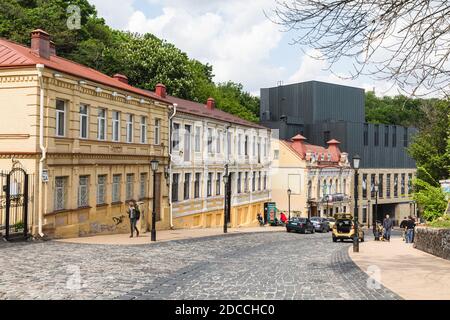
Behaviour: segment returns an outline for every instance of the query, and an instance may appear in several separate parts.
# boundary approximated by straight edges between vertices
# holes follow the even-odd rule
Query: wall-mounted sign
[[[49,169],[43,169],[42,174],[42,180],[45,184],[46,183],[49,181],[48,170]]]

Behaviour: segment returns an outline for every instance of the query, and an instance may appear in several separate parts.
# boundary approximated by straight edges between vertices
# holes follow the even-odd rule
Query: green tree
[[[435,220],[443,215],[447,207],[447,201],[439,182],[434,179],[424,168],[420,167],[418,170],[418,176],[421,176],[423,178],[416,178],[413,180],[414,188],[415,186],[414,198],[417,202],[420,208],[423,212],[422,215],[426,220],[431,221]]]

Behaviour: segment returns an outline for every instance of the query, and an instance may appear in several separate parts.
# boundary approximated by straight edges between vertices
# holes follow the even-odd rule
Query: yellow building
[[[339,151],[339,141],[333,140],[329,141],[327,148],[306,143],[306,138],[298,134],[289,141],[273,139],[272,144],[274,159],[272,165],[272,198],[279,210],[284,211],[288,216],[289,204],[288,190],[290,190],[290,204],[291,216],[312,217],[316,216],[327,217],[339,212],[351,212],[351,190],[353,171],[350,167],[347,153]]]
[[[270,130],[257,124],[242,119],[215,108],[215,101],[211,98],[204,104],[167,96],[163,86],[158,86],[156,91],[161,98],[169,100],[175,107],[174,115],[171,120],[172,126],[171,151],[171,166],[170,170],[171,180],[170,189],[173,227],[178,228],[203,228],[223,226],[224,222],[224,183],[225,165],[228,164],[231,183],[231,210],[228,224],[233,227],[245,227],[258,225],[257,214],[264,212],[264,203],[270,201],[270,157]]]
[[[32,233],[59,238],[111,233],[129,233],[129,224],[126,212],[128,199],[138,200],[143,211],[140,228],[148,231],[150,227],[150,208],[154,199],[157,210],[157,229],[170,227],[168,192],[166,177],[169,161],[169,131],[168,120],[172,110],[172,104],[154,93],[138,89],[129,85],[126,77],[121,75],[109,76],[57,56],[47,33],[36,29],[32,34],[31,49],[0,38],[0,170],[9,171],[13,164],[24,168],[33,178],[29,187],[29,214],[28,225]],[[156,159],[160,164],[156,176],[156,197],[152,200],[152,188],[153,174],[150,168],[150,161]],[[1,210],[1,224],[4,224],[4,210]],[[19,217],[11,223],[18,223]]]

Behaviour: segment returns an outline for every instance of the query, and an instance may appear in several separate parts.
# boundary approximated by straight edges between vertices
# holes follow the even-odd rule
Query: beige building
[[[264,213],[264,203],[270,201],[270,182],[269,177],[270,169],[270,130],[251,122],[239,118],[216,108],[214,99],[210,98],[205,104],[185,100],[166,95],[164,86],[159,86],[156,91],[162,98],[169,100],[175,107],[174,115],[171,119],[172,126],[170,175],[171,179],[170,189],[171,199],[172,220],[174,228],[205,228],[223,226],[224,222],[224,209],[225,187],[224,183],[225,167],[227,163],[231,182],[231,207],[229,221],[229,225],[233,227],[245,227],[257,225],[257,213]]]
[[[284,211],[288,216],[289,204],[288,190],[291,190],[290,203],[291,216],[311,217],[316,216],[327,217],[339,212],[351,212],[351,190],[353,171],[350,167],[347,154],[339,150],[339,142],[335,140],[328,141],[328,148],[306,143],[306,138],[298,134],[289,141],[273,139],[272,144],[274,159],[272,165],[272,198],[279,210]]]
[[[138,89],[128,85],[126,77],[121,75],[109,76],[57,56],[48,36],[43,30],[37,30],[32,33],[31,49],[0,38],[0,169],[7,172],[13,165],[23,167],[33,178],[29,188],[29,214],[28,224],[32,233],[53,237],[74,237],[97,234],[130,232],[126,214],[127,200],[134,199],[140,201],[143,214],[141,221],[141,230],[148,230],[150,223],[150,208],[154,200],[157,210],[157,229],[169,228],[170,222],[166,175],[169,161],[169,133],[168,120],[173,104],[153,93]],[[150,160],[158,160],[160,164],[156,176],[156,198],[152,198],[152,173],[150,167]],[[1,219],[4,225],[4,209]],[[9,223],[18,223],[19,218]]]

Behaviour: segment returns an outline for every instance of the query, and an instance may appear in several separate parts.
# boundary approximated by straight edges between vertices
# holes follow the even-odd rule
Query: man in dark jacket
[[[404,218],[400,224],[400,228],[402,229],[402,240],[405,241],[406,239],[406,234],[408,219],[409,218],[405,217]]]
[[[129,207],[127,211],[130,221],[130,225],[131,233],[130,238],[134,237],[133,236],[134,231],[136,231],[136,236],[139,237],[139,231],[137,227],[137,222],[140,218],[140,211],[134,200],[129,201]]]
[[[407,223],[406,239],[406,243],[413,243],[414,241],[414,231],[416,224],[415,225],[415,220],[411,217],[409,217],[409,219]]]
[[[388,241],[390,241],[391,231],[393,228],[393,221],[391,220],[389,215],[386,215],[386,217],[383,222],[384,234],[384,238]]]

